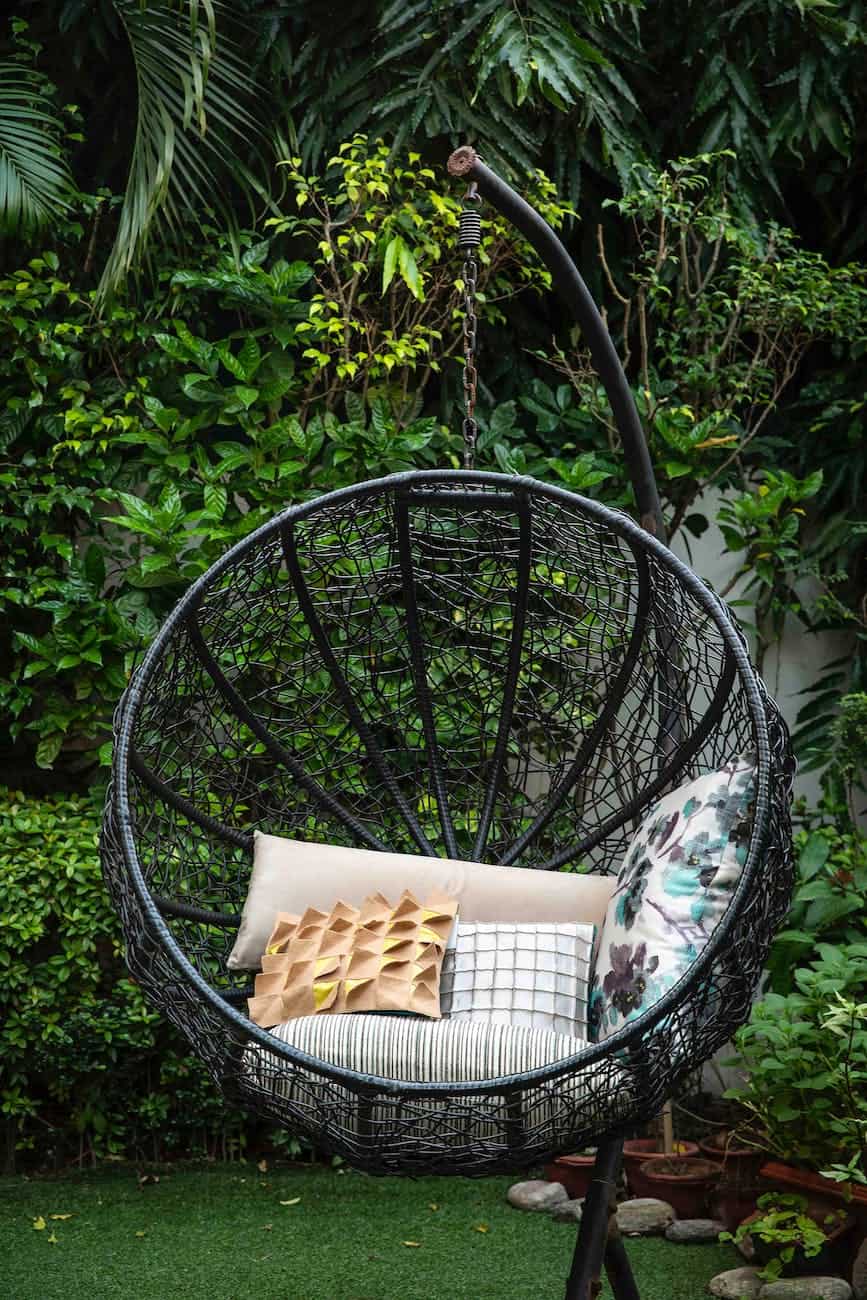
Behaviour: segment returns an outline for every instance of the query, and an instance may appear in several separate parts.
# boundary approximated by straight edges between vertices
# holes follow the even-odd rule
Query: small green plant
[[[775,1252],[760,1271],[760,1275],[766,1282],[779,1278],[784,1269],[799,1254],[806,1258],[815,1258],[828,1240],[828,1235],[845,1217],[842,1211],[829,1211],[821,1224],[808,1212],[808,1202],[804,1196],[771,1192],[758,1198],[759,1217],[748,1219],[739,1226],[734,1234],[727,1232],[720,1233],[720,1240],[739,1244],[748,1237],[759,1242],[764,1246],[774,1248]]]
[[[855,1182],[867,1171],[867,942],[839,946],[817,944],[818,959],[794,972],[794,989],[786,994],[770,992],[754,1006],[750,1021],[735,1036],[738,1056],[733,1063],[746,1073],[746,1082],[725,1094],[745,1107],[752,1128],[759,1133],[762,1146],[783,1159],[820,1171],[836,1166],[846,1166]]]

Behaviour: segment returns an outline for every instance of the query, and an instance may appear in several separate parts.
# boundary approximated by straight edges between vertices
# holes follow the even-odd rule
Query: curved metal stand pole
[[[532,207],[481,160],[469,145],[454,151],[448,162],[449,174],[476,182],[479,192],[498,211],[517,227],[536,251],[552,274],[553,285],[569,305],[587,343],[595,366],[606,392],[622,439],[624,456],[635,494],[641,526],[664,542],[666,535],[657,487],[645,437],[631,391],[617,353],[604,322],[582,277],[556,233]]]
[[[565,1300],[595,1300],[601,1293],[601,1272],[604,1265],[615,1300],[641,1300],[617,1226],[615,1194],[622,1153],[623,1138],[611,1138],[599,1143],[592,1178],[584,1204],[572,1265],[567,1285]]]

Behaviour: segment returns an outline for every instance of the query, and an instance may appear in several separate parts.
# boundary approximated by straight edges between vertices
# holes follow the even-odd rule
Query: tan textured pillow
[[[410,887],[418,898],[436,892],[458,901],[463,921],[586,922],[601,928],[617,880],[612,877],[482,864],[448,859],[379,852],[293,840],[256,832],[254,836],[253,869],[238,935],[228,961],[229,968],[258,970],[278,911],[301,915],[309,906],[328,912],[337,897],[357,908],[374,891],[393,898]]]
[[[255,996],[247,1001],[251,1020],[267,1028],[290,1018],[329,1013],[383,1011],[407,1011],[435,1018],[440,1018],[440,973],[447,940],[454,924],[457,902],[435,893],[423,903],[408,891],[404,891],[395,907],[379,892],[364,900],[360,910],[340,900],[326,913],[310,906],[301,916],[279,913],[262,959],[263,972],[255,979]]]

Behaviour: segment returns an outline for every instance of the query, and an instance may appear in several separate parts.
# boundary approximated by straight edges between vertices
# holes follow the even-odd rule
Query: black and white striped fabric
[[[594,934],[593,924],[564,923],[463,922],[459,919],[445,954],[440,978],[440,1004],[442,1016],[455,1022],[466,1020],[546,1030],[587,1039],[587,1014]]]
[[[278,1038],[319,1059],[340,1067],[397,1080],[423,1082],[480,1081],[523,1072],[571,1056],[587,1044],[581,1039],[551,1030],[482,1022],[465,1019],[453,1021],[417,1017],[358,1013],[312,1016],[288,1020],[270,1031]]]

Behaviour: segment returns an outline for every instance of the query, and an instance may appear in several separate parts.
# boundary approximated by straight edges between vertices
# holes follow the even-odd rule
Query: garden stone
[[[735,1269],[728,1270],[714,1277],[708,1285],[710,1294],[723,1300],[755,1300],[760,1294],[763,1285],[756,1268],[743,1267]]]
[[[832,1277],[805,1277],[801,1278],[781,1279],[764,1285],[759,1293],[759,1300],[851,1300],[853,1290],[844,1279]]]
[[[569,1199],[565,1188],[558,1182],[550,1182],[543,1180],[527,1180],[512,1185],[507,1191],[507,1201],[516,1208],[533,1212],[550,1211],[556,1205]]]
[[[867,1239],[860,1247],[855,1259],[852,1272],[852,1283],[854,1300],[867,1300]]]
[[[577,1224],[581,1221],[583,1205],[583,1199],[567,1199],[556,1204],[551,1211],[551,1218],[556,1222]]]
[[[675,1212],[669,1204],[656,1198],[635,1198],[621,1203],[617,1208],[617,1222],[620,1232],[626,1235],[649,1235],[662,1233],[675,1220]]]
[[[716,1242],[721,1232],[725,1231],[725,1225],[721,1222],[711,1219],[681,1219],[669,1224],[665,1232],[666,1239],[672,1242],[683,1243],[701,1243]]]

